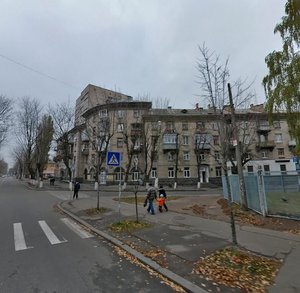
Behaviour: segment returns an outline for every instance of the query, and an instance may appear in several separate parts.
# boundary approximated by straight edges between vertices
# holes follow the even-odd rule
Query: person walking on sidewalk
[[[161,195],[162,195],[164,199],[163,204],[163,206],[167,212],[168,210],[168,206],[167,208],[166,201],[167,195],[165,190],[161,184],[158,191],[159,197],[161,197]]]
[[[153,216],[155,214],[153,202],[157,197],[156,189],[153,187],[151,183],[149,184],[149,188],[147,194],[147,195],[144,206],[146,206],[148,204],[147,210],[148,214],[150,211]]]
[[[78,199],[78,193],[80,189],[80,183],[77,181],[76,181],[74,186],[74,190],[73,199],[75,198]]]

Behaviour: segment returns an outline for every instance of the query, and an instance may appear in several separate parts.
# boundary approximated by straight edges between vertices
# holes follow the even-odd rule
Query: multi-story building
[[[71,142],[73,152],[72,165],[74,169],[74,176],[83,180],[94,181],[98,170],[103,181],[109,183],[121,180],[131,183],[141,179],[147,182],[152,181],[168,184],[192,184],[214,182],[219,182],[222,174],[222,144],[228,145],[232,153],[227,162],[229,173],[234,169],[235,162],[234,153],[234,147],[238,140],[242,151],[242,157],[245,173],[253,174],[259,169],[263,170],[265,174],[295,172],[299,169],[294,154],[295,142],[290,136],[284,113],[274,114],[272,126],[262,105],[252,105],[249,109],[236,111],[236,123],[238,138],[232,139],[232,133],[226,137],[220,128],[220,123],[225,121],[230,127],[231,123],[231,113],[229,107],[219,110],[209,107],[205,109],[197,107],[193,109],[152,109],[152,102],[134,101],[132,97],[90,85],[88,85],[76,102],[76,118],[75,127],[71,132],[74,138]],[[121,167],[106,167],[106,151],[113,151],[120,152],[122,156],[122,162]]]

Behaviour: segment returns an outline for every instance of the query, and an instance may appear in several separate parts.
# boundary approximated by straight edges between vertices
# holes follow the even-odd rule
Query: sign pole
[[[119,194],[118,198],[119,204],[118,208],[119,216],[119,224],[121,220],[121,213],[120,215],[121,206],[120,202],[121,196],[121,173],[122,175],[121,170],[121,166],[118,168],[120,168],[119,177]]]
[[[121,219],[121,206],[120,202],[121,196],[121,159],[121,153],[119,152],[110,152],[110,150],[107,154],[107,165],[110,166],[119,167],[119,190],[118,201],[118,205],[119,223]]]

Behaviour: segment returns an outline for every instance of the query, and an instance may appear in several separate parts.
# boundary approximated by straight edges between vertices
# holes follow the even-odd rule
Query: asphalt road
[[[174,292],[172,288],[166,285],[159,279],[151,275],[145,270],[118,255],[110,244],[97,236],[91,234],[80,226],[58,212],[53,206],[61,199],[52,196],[50,192],[31,190],[15,179],[9,177],[0,179],[0,213],[1,217],[0,234],[0,292],[9,293],[32,293],[89,292]]]

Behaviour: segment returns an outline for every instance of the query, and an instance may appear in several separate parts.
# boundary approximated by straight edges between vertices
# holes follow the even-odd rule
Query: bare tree
[[[9,128],[11,125],[12,106],[13,102],[12,100],[2,95],[0,95],[0,148],[6,138]]]
[[[218,130],[221,142],[226,141],[227,137],[225,135],[236,133],[237,139],[239,142],[240,135],[235,125],[232,125],[230,115],[233,112],[232,107],[228,106],[230,103],[228,91],[227,87],[229,83],[229,76],[228,59],[222,64],[219,57],[215,53],[210,51],[204,44],[201,48],[199,45],[199,50],[201,56],[197,63],[197,69],[199,74],[198,78],[198,82],[202,91],[202,95],[204,98],[210,105],[215,115],[219,117],[218,122]],[[233,93],[234,91],[233,102],[236,109],[246,108],[254,97],[250,90],[252,83],[246,85],[246,81],[238,80],[233,85]],[[227,162],[230,161],[232,152],[230,148],[223,143],[220,146],[221,149],[223,170],[227,169]],[[247,210],[247,200],[245,192],[241,192],[241,203],[243,208]],[[230,142],[229,146],[232,145],[233,137],[230,137]],[[237,164],[241,164],[238,157],[236,158]],[[241,146],[238,141],[236,148]]]
[[[114,125],[115,111],[110,112],[106,109],[100,110],[98,125],[93,122],[93,118],[83,114],[83,118],[85,118],[85,128],[84,132],[87,136],[91,145],[91,149],[94,150],[96,156],[92,155],[90,161],[91,165],[95,168],[96,172],[95,176],[95,180],[97,183],[97,209],[101,208],[99,205],[100,187],[100,174],[105,164],[106,160],[106,156],[108,149],[110,141],[114,134]],[[86,144],[85,148],[87,149],[90,147]]]
[[[51,143],[53,139],[53,122],[51,116],[45,115],[44,115],[38,127],[38,129],[35,146],[34,155],[34,159],[36,166],[38,181],[42,180],[43,178],[43,173],[44,169],[48,162],[49,155],[48,154],[50,150]]]
[[[15,147],[11,153],[15,161],[14,166],[15,171],[16,169],[16,177],[21,180],[24,175],[24,173],[25,165],[24,167],[25,161],[25,157],[24,148],[20,145],[16,147]]]
[[[197,169],[197,175],[198,179],[197,188],[200,188],[201,180],[201,175],[202,177],[201,170],[202,164],[205,159],[205,155],[211,154],[210,153],[210,151],[212,143],[212,135],[206,132],[204,125],[204,122],[198,122],[196,132],[194,136],[194,149],[196,157]]]
[[[143,144],[144,148],[143,149],[144,171],[144,181],[149,184],[149,180],[151,172],[156,165],[154,164],[158,162],[159,146],[159,141],[161,138],[161,122],[159,121],[154,121],[148,122],[144,121],[143,138]]]
[[[71,140],[72,142],[71,135],[72,137],[71,131],[74,126],[74,120],[75,118],[73,105],[69,102],[57,103],[53,105],[48,105],[48,112],[51,116],[53,121],[54,135],[54,139],[57,145],[58,152],[60,156],[59,158],[63,161],[66,167],[68,174],[70,182],[72,175],[71,164],[71,160],[73,156],[72,148],[70,146]]]
[[[2,159],[0,159],[0,175],[4,175],[7,174],[8,170],[8,166],[7,162]]]
[[[38,132],[38,127],[42,110],[42,108],[38,100],[28,97],[26,97],[21,99],[19,106],[19,110],[17,112],[17,128],[16,135],[18,143],[23,146],[25,157],[24,156],[25,162],[25,174],[28,175],[28,173],[33,180],[35,176],[35,171],[33,164],[33,154],[35,146],[37,136]]]

